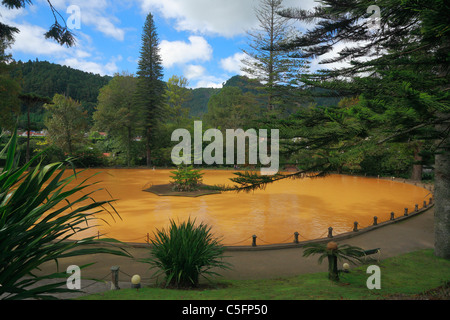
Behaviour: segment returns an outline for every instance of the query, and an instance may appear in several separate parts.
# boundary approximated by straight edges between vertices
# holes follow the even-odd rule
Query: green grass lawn
[[[144,287],[138,290],[124,289],[87,296],[80,299],[97,300],[318,300],[322,299],[329,300],[347,299],[352,300],[367,300],[397,298],[410,298],[441,286],[448,286],[450,279],[450,261],[434,257],[433,250],[423,250],[384,260],[378,263],[374,262],[354,268],[348,273],[342,273],[340,283],[334,283],[327,279],[327,273],[305,274],[294,277],[264,280],[219,281],[216,288],[185,290],[166,289],[155,287]],[[371,274],[366,273],[369,264],[377,264],[381,270],[381,289],[369,290],[366,285],[366,281]]]

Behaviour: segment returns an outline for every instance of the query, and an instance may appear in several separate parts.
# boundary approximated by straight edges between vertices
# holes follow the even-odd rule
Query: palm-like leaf
[[[334,250],[327,249],[327,245],[322,243],[314,243],[303,246],[305,249],[303,253],[303,257],[308,257],[312,255],[319,255],[318,262],[322,263],[323,259],[331,255],[336,256],[339,261],[343,261],[344,260],[353,263],[360,262],[364,255],[364,250],[358,247],[349,245],[348,244],[338,245],[338,248]]]
[[[322,243],[314,243],[305,245],[303,255],[304,257],[308,257],[312,255],[319,255],[318,262],[320,265],[326,257],[328,260],[328,264],[329,278],[334,281],[339,281],[339,272],[337,266],[337,260],[341,261],[345,260],[351,263],[355,263],[360,262],[364,255],[364,250],[358,247],[349,245],[348,244],[340,245],[335,244],[335,247],[331,249],[326,244]]]
[[[15,133],[4,150],[0,151],[0,158],[6,156],[5,165],[0,175],[0,297],[4,299],[21,299],[30,298],[47,299],[54,298],[49,294],[71,291],[60,287],[66,282],[60,282],[49,285],[39,286],[39,281],[47,279],[61,277],[65,273],[56,273],[39,277],[32,274],[44,263],[52,260],[58,263],[58,259],[98,253],[104,253],[125,256],[130,256],[125,250],[118,250],[106,248],[93,248],[85,249],[84,245],[93,243],[95,238],[89,237],[79,241],[66,241],[79,232],[87,230],[95,226],[96,214],[104,210],[111,201],[95,202],[91,196],[93,192],[81,193],[87,188],[93,185],[84,181],[74,187],[67,186],[77,177],[75,173],[63,179],[66,163],[55,163],[43,167],[39,164],[31,170],[31,165],[37,161],[39,155],[23,166],[18,166],[15,157],[17,135]],[[33,290],[29,286],[38,284]],[[108,242],[114,242],[114,240],[104,240]]]

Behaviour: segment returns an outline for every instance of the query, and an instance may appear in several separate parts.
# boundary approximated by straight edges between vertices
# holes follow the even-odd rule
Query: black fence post
[[[299,234],[300,233],[296,232],[294,234],[294,243],[298,244],[299,242]]]
[[[328,229],[328,238],[333,238],[333,234],[332,233],[333,229],[334,228],[330,227]]]

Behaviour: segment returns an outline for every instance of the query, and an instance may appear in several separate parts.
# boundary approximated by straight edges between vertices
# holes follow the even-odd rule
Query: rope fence
[[[338,235],[333,234],[334,229],[330,226],[327,230],[318,237],[310,238],[306,238],[303,234],[296,232],[288,236],[285,240],[277,242],[276,243],[267,241],[256,235],[253,235],[240,241],[229,244],[222,244],[226,247],[232,247],[240,245],[247,246],[251,245],[253,247],[258,246],[258,242],[260,242],[264,245],[287,244],[293,243],[298,244],[304,241],[311,241],[321,239],[337,237]],[[381,223],[379,217],[375,216],[373,217],[373,221],[371,225],[362,224],[357,221],[354,222],[352,232],[358,232],[365,229],[394,221],[400,218],[407,217],[422,210],[426,209],[433,204],[433,198],[429,198],[429,201],[423,200],[422,209],[419,209],[419,204],[415,204],[413,211],[409,212],[409,208],[405,208],[403,212],[403,216],[396,217],[394,212],[391,212],[388,220]],[[151,245],[150,233],[145,234],[147,235],[132,239],[122,240],[122,242],[135,243],[140,243],[144,242]],[[98,239],[100,239],[100,233],[98,233]],[[303,239],[301,242],[299,238]]]

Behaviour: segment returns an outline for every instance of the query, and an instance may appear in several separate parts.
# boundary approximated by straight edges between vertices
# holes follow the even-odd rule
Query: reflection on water
[[[412,211],[416,203],[422,208],[423,201],[430,197],[429,191],[418,187],[397,182],[376,179],[335,175],[324,178],[287,180],[270,185],[265,189],[249,193],[225,193],[194,198],[182,197],[162,197],[143,191],[144,186],[163,184],[168,184],[171,170],[121,169],[107,169],[103,170],[89,170],[81,176],[85,177],[100,172],[89,182],[100,181],[99,185],[108,191],[98,191],[93,195],[96,201],[117,199],[114,206],[122,218],[115,221],[106,213],[99,216],[111,223],[92,230],[92,234],[100,233],[125,242],[145,242],[148,233],[152,236],[154,231],[168,226],[169,220],[184,221],[190,217],[210,225],[215,235],[222,238],[225,245],[250,245],[252,235],[257,235],[259,244],[293,242],[295,231],[300,233],[299,241],[327,236],[328,227],[332,226],[335,234],[352,231],[354,221],[358,221],[361,228],[371,225],[376,215],[379,222],[389,220],[391,211],[397,216],[403,215],[404,207]],[[204,184],[230,184],[229,179],[234,176],[231,171],[220,171],[204,170]]]

